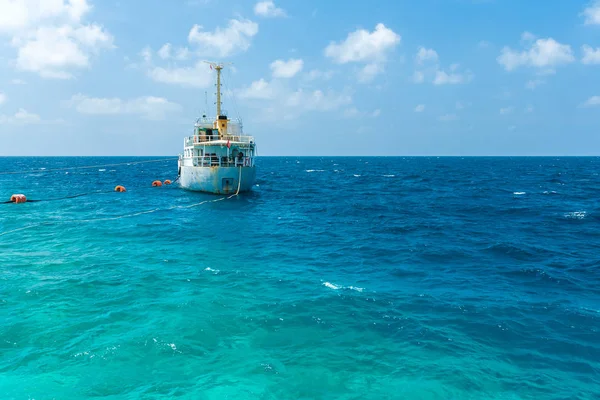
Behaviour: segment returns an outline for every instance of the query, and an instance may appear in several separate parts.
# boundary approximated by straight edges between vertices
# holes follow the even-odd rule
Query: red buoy
[[[154,181],[152,183],[153,188],[154,187],[158,187],[162,186],[162,182],[158,180]]]
[[[116,191],[114,192],[126,192],[126,188],[123,186],[120,185],[116,186],[114,190]]]
[[[22,194],[13,194],[10,199],[10,201],[18,204],[19,203],[25,203],[27,200],[26,196]]]
[[[170,185],[172,183],[170,179],[169,181],[168,179],[164,181],[164,185]]]

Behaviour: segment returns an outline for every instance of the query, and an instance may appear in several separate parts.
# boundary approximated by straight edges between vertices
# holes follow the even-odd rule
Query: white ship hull
[[[206,167],[180,166],[180,173],[179,182],[182,188],[193,191],[197,191],[218,194],[234,194],[238,192],[238,184],[240,193],[250,191],[255,182],[256,172],[255,167],[224,167],[220,166]]]

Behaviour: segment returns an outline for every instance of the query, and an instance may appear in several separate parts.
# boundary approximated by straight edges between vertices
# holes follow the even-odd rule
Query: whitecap
[[[361,175],[354,174],[353,176],[356,177],[361,177]]]
[[[311,170],[304,170],[309,173],[314,172],[323,172],[326,170],[315,170],[309,169]]]
[[[204,271],[214,272],[216,274],[220,272],[220,270],[216,270],[209,267],[208,267],[204,269],[206,270]]]
[[[557,194],[557,192],[555,191],[544,191],[543,194]]]
[[[382,175],[385,177],[395,177],[395,175],[389,174],[387,175]]]
[[[347,287],[347,289],[354,290],[359,292],[363,292],[364,288],[358,287],[351,286]]]
[[[100,169],[97,171],[101,172],[105,172],[107,170],[105,169]]]
[[[587,216],[587,212],[585,211],[576,211],[574,212],[565,213],[564,216],[564,217],[570,219],[578,219],[582,220],[583,219]]]
[[[340,289],[342,287],[333,284],[329,282],[324,282],[323,285],[331,289],[336,290]]]
[[[46,168],[40,168],[40,170],[46,170]]]
[[[518,196],[519,195],[524,195],[527,193],[525,192],[513,192],[513,194]]]

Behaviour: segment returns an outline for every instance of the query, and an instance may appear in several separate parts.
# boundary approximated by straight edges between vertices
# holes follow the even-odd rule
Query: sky
[[[533,1],[513,0],[375,0],[367,1],[278,0],[272,1],[228,0],[0,0],[0,156],[176,155],[182,151],[184,137],[191,134],[195,120],[204,113],[215,115],[215,73],[204,60],[226,63],[223,78],[223,108],[231,118],[242,118],[245,133],[255,136],[259,155],[332,155],[414,156],[419,155],[600,155],[600,1],[560,0]]]

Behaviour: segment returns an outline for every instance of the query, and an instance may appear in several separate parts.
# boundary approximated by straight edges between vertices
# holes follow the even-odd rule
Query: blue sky
[[[195,119],[205,110],[205,92],[209,93],[209,114],[214,114],[214,75],[202,59],[232,63],[225,71],[224,107],[231,117],[242,117],[246,133],[256,136],[260,155],[599,155],[600,147],[600,1],[445,0],[347,1],[287,0],[265,1],[219,0],[143,1],[81,0],[0,0],[0,155],[175,155],[181,151],[184,137],[190,133]]]

